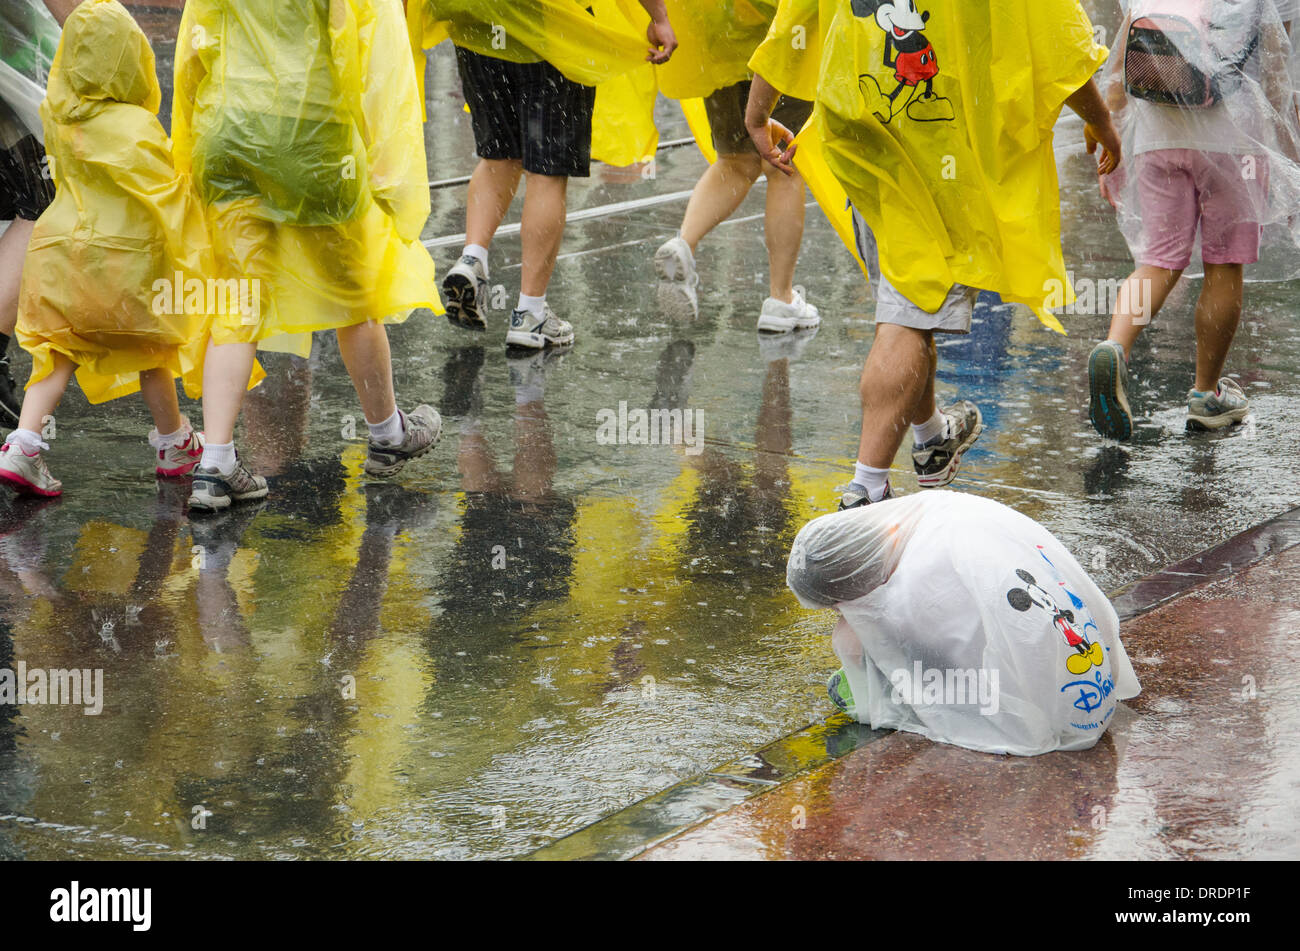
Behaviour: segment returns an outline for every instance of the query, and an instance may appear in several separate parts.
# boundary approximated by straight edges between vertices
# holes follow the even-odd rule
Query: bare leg
[[[935,377],[937,370],[937,347],[933,338],[933,334],[930,334],[928,352],[930,368],[925,388],[917,404],[910,422],[914,425],[920,425],[930,420],[938,408],[935,401]]]
[[[1241,264],[1206,265],[1204,282],[1195,310],[1195,327],[1197,350],[1195,389],[1202,392],[1210,392],[1217,388],[1243,309],[1243,268]]]
[[[389,343],[384,326],[377,322],[367,322],[341,328],[336,331],[341,354],[359,398],[367,421],[373,424],[381,423],[391,417],[396,410]]]
[[[8,228],[0,238],[0,334],[12,336],[16,325],[18,301],[23,265],[35,222],[18,217],[14,219]]]
[[[159,434],[164,435],[176,432],[182,427],[182,419],[179,409],[174,380],[170,370],[162,368],[142,371],[139,375],[142,396],[152,416]]]
[[[521,294],[538,297],[545,295],[557,258],[565,227],[568,177],[531,174],[528,175],[523,211],[521,236],[522,254]]]
[[[48,375],[38,382],[29,386],[25,393],[18,427],[36,433],[41,433],[44,419],[54,413],[76,368],[72,361],[62,354],[56,352],[53,356],[54,367]]]
[[[1121,343],[1127,358],[1138,336],[1161,309],[1182,273],[1149,265],[1141,265],[1130,276],[1122,287],[1118,296],[1107,339]]]
[[[769,261],[770,296],[786,303],[793,302],[793,281],[803,235],[805,214],[804,181],[797,173],[788,177],[764,162],[767,182],[765,217],[765,236]]]
[[[681,226],[681,235],[694,252],[699,242],[714,228],[733,214],[748,194],[761,171],[761,160],[756,153],[748,154],[720,155],[712,166],[703,174],[692,192]]]
[[[516,193],[522,171],[522,163],[516,160],[491,160],[481,159],[472,173],[467,196],[466,223],[467,243],[489,247]]]
[[[882,322],[876,326],[875,338],[861,377],[860,390],[863,418],[858,461],[873,468],[887,469],[891,466],[909,424],[918,417],[918,409],[927,393],[933,408],[934,345],[932,332]]]
[[[256,345],[251,343],[234,343],[219,345],[209,341],[204,368],[202,401],[206,439],[209,443],[223,445],[233,442],[234,430],[251,375],[255,359]]]

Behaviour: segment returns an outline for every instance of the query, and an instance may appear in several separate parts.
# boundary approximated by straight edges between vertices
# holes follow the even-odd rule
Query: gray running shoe
[[[409,414],[401,413],[404,426],[403,442],[394,447],[381,447],[370,441],[364,469],[366,475],[374,477],[389,477],[399,472],[409,460],[422,456],[433,448],[440,439],[442,426],[441,418],[437,410],[426,404],[422,404]]]
[[[485,268],[479,258],[466,254],[454,265],[443,280],[446,314],[450,322],[465,329],[483,331],[487,329],[486,313],[488,308],[489,290]]]
[[[1094,429],[1103,436],[1119,440],[1130,439],[1132,431],[1132,416],[1127,396],[1127,364],[1122,345],[1115,341],[1104,341],[1096,346],[1090,354],[1088,367],[1089,371],[1090,401],[1089,417]]]
[[[519,347],[529,349],[543,349],[550,346],[566,346],[573,343],[574,333],[572,325],[556,316],[547,303],[540,318],[528,311],[516,310],[512,312],[506,343],[507,347]]]
[[[876,503],[872,503],[867,494],[861,491],[857,483],[851,483],[842,494],[837,511],[845,511],[856,508],[889,500],[895,498],[891,485],[887,481],[885,494]]]
[[[1240,386],[1227,377],[1220,379],[1216,392],[1202,394],[1192,389],[1188,395],[1188,414],[1186,429],[1199,431],[1216,430],[1242,422],[1249,412],[1249,402]]]
[[[950,484],[957,474],[962,456],[975,442],[983,431],[982,415],[976,405],[963,399],[942,409],[941,413],[945,419],[945,431],[943,435],[922,446],[914,446],[912,453],[914,467],[920,488],[937,488]]]
[[[189,506],[191,514],[220,512],[230,507],[233,503],[266,499],[269,488],[264,477],[254,475],[236,455],[236,467],[231,473],[223,474],[214,467],[197,466],[193,471],[193,482],[189,499]]]
[[[698,284],[698,276],[695,259],[688,243],[679,236],[668,239],[658,248],[653,259],[657,274],[663,281],[683,283],[693,288]]]
[[[62,483],[52,476],[40,451],[29,453],[16,443],[5,443],[0,450],[0,479],[18,494],[52,498],[62,495]]]

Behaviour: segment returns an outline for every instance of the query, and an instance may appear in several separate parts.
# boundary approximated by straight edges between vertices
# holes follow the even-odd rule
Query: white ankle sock
[[[919,447],[944,435],[945,431],[945,421],[943,415],[936,409],[930,419],[919,425],[913,424],[912,429],[915,445]]]
[[[529,312],[535,316],[540,317],[544,314],[546,299],[545,295],[534,297],[520,293],[516,309]]]
[[[219,473],[226,475],[234,471],[237,464],[237,460],[233,441],[226,444],[206,443],[200,463],[201,468],[216,469]]]
[[[400,410],[395,410],[391,416],[379,423],[374,424],[367,422],[371,441],[382,447],[391,448],[398,446],[402,443],[405,430]]]
[[[889,470],[871,467],[855,462],[855,472],[853,483],[866,491],[869,500],[873,502],[880,501],[887,490]]]
[[[161,451],[182,444],[187,441],[192,430],[188,423],[183,423],[182,427],[174,433],[166,434],[151,435],[149,441],[153,447]]]
[[[15,429],[9,435],[6,441],[15,444],[29,454],[35,453],[42,450],[49,450],[49,446],[44,442],[39,434],[33,431],[24,429]]]
[[[487,276],[488,270],[488,251],[485,247],[475,244],[468,244],[463,249],[462,256],[468,255],[478,260],[483,266],[485,278]]]

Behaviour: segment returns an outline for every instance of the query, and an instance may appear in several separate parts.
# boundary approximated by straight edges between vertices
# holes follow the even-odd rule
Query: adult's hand
[[[752,79],[745,117],[746,128],[761,158],[789,176],[796,173],[792,163],[797,147],[794,143],[794,133],[778,121],[770,117],[780,92],[759,74],[755,74]]]
[[[647,30],[647,38],[651,46],[647,53],[646,61],[656,64],[667,63],[678,45],[676,35],[668,17],[664,0],[640,0],[641,5],[651,17],[651,22]]]

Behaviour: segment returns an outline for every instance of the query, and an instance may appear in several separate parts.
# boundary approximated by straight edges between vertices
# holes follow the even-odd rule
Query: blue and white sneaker
[[[568,346],[574,342],[574,333],[572,325],[556,316],[547,303],[540,317],[529,311],[515,309],[511,314],[510,325],[506,338],[506,347],[516,347],[539,350],[555,346]]]
[[[488,309],[489,289],[485,268],[479,259],[466,253],[452,268],[443,280],[446,314],[450,322],[465,329],[480,331],[487,330],[486,314]]]
[[[1240,386],[1230,378],[1221,378],[1215,392],[1204,393],[1192,389],[1188,395],[1188,414],[1186,426],[1187,430],[1216,430],[1242,422],[1249,412],[1249,402]]]
[[[1128,440],[1132,433],[1132,416],[1127,396],[1127,363],[1122,345],[1116,341],[1107,340],[1097,345],[1089,356],[1090,420],[1095,430],[1103,436],[1118,440]]]

